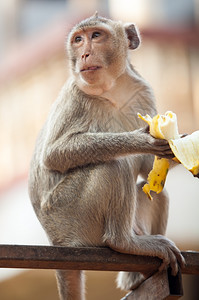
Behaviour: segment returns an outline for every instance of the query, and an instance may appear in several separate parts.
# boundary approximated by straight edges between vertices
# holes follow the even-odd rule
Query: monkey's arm
[[[155,139],[151,136],[143,129],[139,129],[132,132],[118,133],[78,133],[70,135],[67,134],[62,136],[52,144],[46,145],[43,155],[43,164],[49,169],[58,171],[64,173],[69,169],[85,165],[109,161],[118,157],[131,154],[150,153],[163,157],[170,157],[172,154],[167,141],[163,140]]]

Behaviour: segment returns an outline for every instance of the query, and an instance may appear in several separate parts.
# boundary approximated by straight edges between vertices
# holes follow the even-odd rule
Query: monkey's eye
[[[82,37],[80,36],[76,36],[74,40],[75,43],[78,43],[82,41]]]
[[[102,34],[99,32],[93,32],[92,37],[92,38],[96,38],[100,36]]]

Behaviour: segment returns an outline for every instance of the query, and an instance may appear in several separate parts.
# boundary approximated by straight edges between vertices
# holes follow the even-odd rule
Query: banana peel
[[[156,138],[164,139],[168,140],[170,146],[175,156],[174,160],[178,162],[183,164],[185,168],[189,170],[194,176],[199,177],[199,131],[196,131],[190,135],[183,138],[182,139],[178,131],[177,120],[176,114],[170,111],[169,111],[162,115],[158,114],[152,118],[148,115],[143,116],[138,113],[138,117],[145,121],[149,126],[150,134]],[[148,183],[144,185],[143,190],[151,201],[152,197],[150,191],[155,191],[158,195],[164,187],[164,186],[169,168],[169,160],[164,158],[159,158],[155,156],[153,167],[148,176],[147,181]]]
[[[194,132],[190,135],[184,137],[180,139],[174,140],[170,140],[169,142],[170,148],[171,146],[172,151],[179,161],[179,162],[183,164],[185,168],[189,170],[195,177],[199,177],[199,130]]]
[[[150,172],[147,179],[148,183],[147,183],[143,186],[143,190],[150,200],[153,200],[150,191],[154,191],[158,194],[161,192],[164,187],[164,186],[166,179],[167,174],[169,169],[169,164],[170,166],[168,159],[162,158],[155,156],[154,162],[153,164],[153,168]]]

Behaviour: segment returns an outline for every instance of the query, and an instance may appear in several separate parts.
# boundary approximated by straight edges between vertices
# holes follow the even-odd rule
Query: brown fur
[[[124,253],[157,256],[163,259],[162,268],[170,264],[175,275],[178,269],[177,260],[183,265],[183,259],[175,245],[163,236],[165,234],[168,212],[168,198],[165,191],[158,196],[154,196],[154,201],[150,202],[142,191],[143,182],[137,184],[137,179],[139,174],[145,181],[153,163],[153,154],[163,157],[171,157],[171,151],[166,141],[154,139],[143,126],[143,121],[137,118],[137,113],[155,115],[156,111],[153,93],[148,85],[134,69],[128,60],[128,48],[134,49],[139,43],[139,36],[134,25],[122,25],[121,23],[99,17],[95,15],[77,25],[70,33],[67,42],[68,55],[71,62],[71,77],[62,90],[57,100],[53,105],[48,118],[38,138],[31,165],[29,180],[29,194],[36,213],[49,238],[51,244],[72,247],[77,246],[107,246]],[[84,286],[81,271],[57,271],[58,285],[61,299],[74,300],[84,300]],[[118,279],[118,284],[121,288],[130,289],[135,287],[144,279],[143,275],[136,273],[121,273]],[[101,66],[93,71],[87,68]]]

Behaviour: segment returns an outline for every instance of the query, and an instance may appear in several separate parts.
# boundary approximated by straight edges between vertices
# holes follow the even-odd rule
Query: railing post
[[[181,271],[178,272],[177,276],[172,276],[171,273],[170,269],[164,271],[155,273],[155,274],[150,277],[145,281],[136,289],[133,291],[129,293],[123,298],[120,300],[167,300],[165,299],[173,300],[181,298],[183,296],[183,292],[182,281]]]

